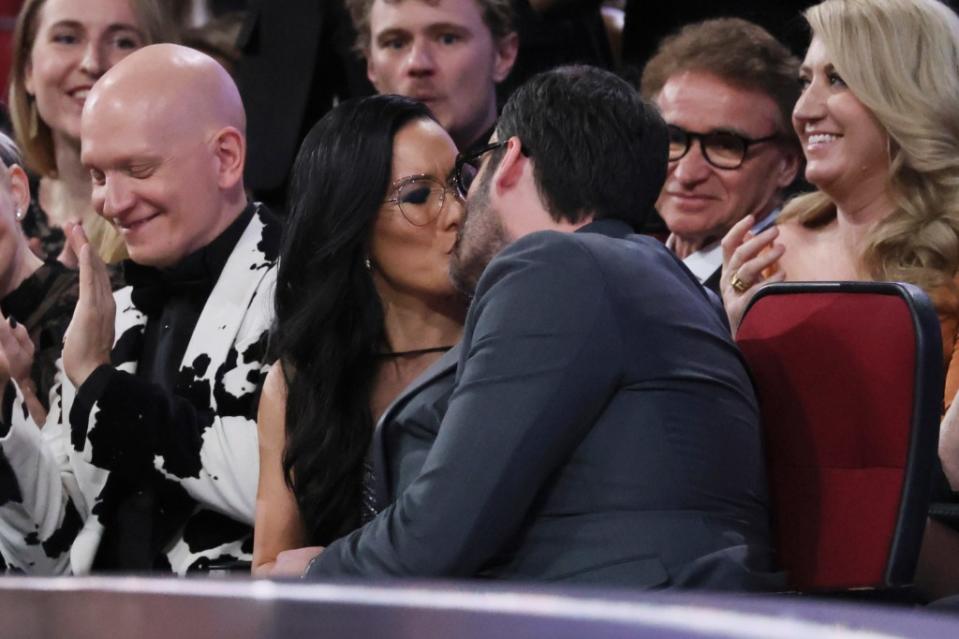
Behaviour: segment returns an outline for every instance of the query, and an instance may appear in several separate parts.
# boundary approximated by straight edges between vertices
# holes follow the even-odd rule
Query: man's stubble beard
[[[509,244],[510,240],[503,225],[498,211],[493,210],[489,202],[490,181],[490,172],[480,176],[480,181],[467,201],[464,220],[458,231],[455,247],[450,260],[450,277],[455,288],[465,295],[472,297],[481,276],[486,267],[499,252]]]

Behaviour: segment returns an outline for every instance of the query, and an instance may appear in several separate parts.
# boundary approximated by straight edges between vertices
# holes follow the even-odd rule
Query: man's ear
[[[228,189],[242,182],[245,160],[246,142],[242,133],[234,127],[225,127],[218,132],[213,141],[213,152],[218,161],[217,176],[218,186],[223,189]]]
[[[511,190],[516,187],[522,177],[525,165],[529,160],[522,152],[522,144],[518,138],[514,136],[508,140],[505,152],[492,177],[494,187],[498,193]]]
[[[494,40],[494,55],[493,78],[494,82],[498,84],[507,78],[516,60],[518,52],[519,38],[517,33],[512,32],[502,37]]]
[[[778,170],[776,176],[776,182],[779,189],[783,189],[791,185],[796,178],[800,169],[802,162],[800,154],[792,149],[788,149],[785,153],[782,153],[779,162]]]
[[[378,85],[378,77],[375,66],[372,60],[370,48],[366,47],[363,51],[363,54],[366,61],[367,71],[367,78],[377,91],[380,92],[380,88]]]

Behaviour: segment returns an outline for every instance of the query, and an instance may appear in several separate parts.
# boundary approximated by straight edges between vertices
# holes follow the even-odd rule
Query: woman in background
[[[366,460],[375,422],[398,394],[460,340],[467,301],[453,289],[447,270],[462,215],[462,204],[450,183],[456,156],[456,145],[421,103],[397,96],[375,96],[338,105],[315,126],[303,143],[294,166],[290,196],[291,212],[278,270],[274,348],[279,361],[269,373],[260,402],[260,479],[257,500],[253,572],[268,575],[280,551],[311,545],[324,545],[358,527],[374,510],[369,498],[372,480]],[[453,384],[451,374],[436,378],[438,403],[444,405]]]
[[[69,222],[80,222],[92,244],[106,262],[115,263],[127,256],[117,231],[95,213],[90,202],[91,184],[89,175],[80,162],[80,116],[87,93],[97,79],[123,57],[146,44],[173,40],[173,26],[166,18],[161,0],[25,0],[15,26],[8,105],[15,135],[28,169],[40,177],[34,191],[33,205],[24,222],[25,231],[35,242],[35,250],[44,257],[60,258],[67,266],[76,267],[76,259],[65,246],[62,228]]]
[[[749,300],[759,287],[770,281],[863,280],[904,281],[918,285],[931,296],[940,318],[946,375],[945,415],[941,423],[939,457],[953,491],[959,490],[959,402],[953,401],[959,391],[959,288],[956,281],[959,258],[959,21],[952,9],[936,0],[827,0],[804,12],[814,35],[799,74],[803,89],[792,117],[806,156],[806,179],[819,190],[796,198],[786,204],[777,226],[753,236],[748,232],[753,220],[747,216],[724,237],[723,298],[734,331]],[[959,555],[959,535],[932,518],[927,525],[915,579],[920,591],[934,597],[955,592],[959,582],[945,560]]]
[[[949,404],[959,388],[959,358],[953,357],[959,323],[959,289],[955,280],[959,264],[959,17],[938,0],[828,0],[805,11],[814,36],[799,73],[803,90],[793,112],[793,124],[803,146],[806,161],[805,178],[819,190],[796,197],[786,204],[776,226],[752,238],[749,217],[733,227],[724,240],[723,297],[734,331],[749,300],[760,286],[771,281],[864,280],[904,281],[918,285],[931,296],[940,315],[947,375],[946,398]]]
[[[33,253],[19,225],[30,203],[29,179],[21,166],[19,151],[9,137],[0,133],[0,250],[0,373],[0,396],[4,396],[5,411],[9,381],[17,382],[34,423],[42,426],[46,416],[48,396],[54,381],[57,360],[62,349],[63,336],[70,321],[78,298],[78,274],[55,260],[44,262]]]

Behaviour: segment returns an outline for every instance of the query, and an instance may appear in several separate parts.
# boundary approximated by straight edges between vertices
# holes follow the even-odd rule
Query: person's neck
[[[382,297],[384,310],[384,326],[387,343],[386,350],[395,353],[415,351],[451,346],[457,343],[461,337],[466,311],[466,302],[457,295],[428,300],[417,296],[392,294],[388,299]]]
[[[0,299],[4,298],[19,287],[22,283],[40,268],[43,264],[42,260],[34,254],[24,242],[18,242],[11,264],[13,264],[12,268],[0,278]]]
[[[472,125],[457,131],[449,131],[450,135],[459,150],[463,151],[475,145],[486,142],[486,139],[481,139],[492,129],[496,122],[497,116],[495,94],[484,110],[482,116],[475,119]]]
[[[91,184],[89,174],[81,164],[79,143],[58,134],[54,134],[54,147],[56,166],[56,176],[44,176],[41,180],[39,197],[41,206],[53,226],[62,227],[66,222],[85,219],[94,213],[91,203]]]
[[[235,221],[242,215],[248,204],[241,188],[238,194],[234,193],[228,194],[221,204],[221,208],[215,213],[218,223],[211,228],[203,243],[198,245],[186,255],[182,256],[178,262],[162,268],[174,268],[188,256],[203,250],[218,240]]]
[[[836,205],[836,219],[839,238],[851,255],[861,255],[864,243],[868,234],[875,225],[894,211],[895,206],[888,192],[884,189],[860,189],[852,189],[848,195],[841,195],[832,198]]]
[[[733,224],[724,226],[702,235],[681,237],[673,233],[667,239],[667,245],[676,255],[680,259],[684,259],[696,252],[713,245],[724,237]],[[774,211],[782,205],[782,200],[779,196],[767,202],[763,208],[745,213],[732,223],[736,223],[748,214],[752,214],[754,218],[754,223],[758,224]]]
[[[667,241],[667,245],[675,254],[681,260],[686,258],[700,250],[709,243],[711,243],[714,236],[709,236],[690,238],[685,238],[672,234]]]

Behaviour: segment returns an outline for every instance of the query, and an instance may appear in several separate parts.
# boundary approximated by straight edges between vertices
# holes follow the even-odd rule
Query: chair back
[[[920,288],[908,284],[884,282],[778,283],[761,288],[747,308],[736,337],[752,374],[761,409],[775,536],[779,559],[793,588],[803,591],[897,587],[911,584],[925,522],[942,408],[944,376],[940,325],[932,303]]]

